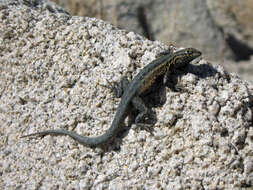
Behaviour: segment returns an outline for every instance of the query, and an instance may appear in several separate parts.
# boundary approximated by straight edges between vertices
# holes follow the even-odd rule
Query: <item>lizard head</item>
[[[174,55],[173,66],[176,68],[178,68],[183,66],[187,64],[201,55],[201,52],[196,49],[192,48],[187,48],[174,52],[175,57]]]

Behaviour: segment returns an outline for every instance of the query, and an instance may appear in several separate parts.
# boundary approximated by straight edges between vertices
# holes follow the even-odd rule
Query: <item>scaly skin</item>
[[[133,99],[138,99],[139,95],[145,93],[155,81],[157,77],[168,74],[173,66],[175,68],[183,67],[190,62],[201,55],[201,52],[193,48],[185,48],[187,49],[180,50],[176,52],[166,52],[162,53],[162,56],[156,59],[143,68],[131,82],[127,88],[124,92],[117,110],[113,121],[110,128],[102,135],[94,137],[89,137],[80,135],[74,132],[69,131],[61,129],[55,130],[49,130],[36,133],[29,134],[21,137],[28,137],[36,135],[38,136],[53,135],[65,135],[69,136],[80,143],[85,145],[92,146],[97,146],[104,143],[108,142],[110,140],[116,135],[120,128],[121,124],[125,119],[127,117],[130,104],[134,102]]]

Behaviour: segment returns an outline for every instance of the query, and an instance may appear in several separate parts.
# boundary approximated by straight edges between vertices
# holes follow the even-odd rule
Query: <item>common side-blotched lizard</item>
[[[171,70],[171,69],[176,68],[183,67],[190,62],[201,55],[201,52],[193,48],[186,48],[175,52],[169,51],[163,52],[160,57],[156,59],[143,68],[134,78],[125,89],[113,121],[110,128],[103,134],[99,136],[93,137],[89,137],[80,135],[74,132],[69,131],[61,129],[55,130],[50,130],[29,134],[21,137],[27,137],[36,135],[39,136],[43,136],[52,134],[57,135],[67,135],[71,137],[75,140],[82,144],[92,146],[96,146],[105,143],[111,139],[116,135],[120,128],[122,121],[123,123],[128,114],[129,106],[132,105],[137,108],[141,112],[137,115],[137,119],[145,116],[147,112],[147,108],[144,106],[142,100],[140,104],[140,96],[148,90],[158,77],[162,75],[167,76]]]

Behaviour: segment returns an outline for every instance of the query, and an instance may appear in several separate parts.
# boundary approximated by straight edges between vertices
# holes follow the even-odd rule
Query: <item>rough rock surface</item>
[[[119,102],[105,86],[108,81],[119,81],[122,75],[132,78],[161,51],[168,47],[161,43],[149,41],[138,35],[118,29],[107,23],[95,19],[70,16],[60,9],[42,1],[25,2],[19,1],[0,1],[0,8],[0,78],[0,168],[1,174],[0,189],[169,189],[249,189],[253,187],[253,135],[252,118],[253,86],[235,75],[227,73],[221,66],[209,63],[203,59],[196,65],[190,64],[182,75],[172,75],[185,91],[175,92],[166,87],[166,101],[163,106],[154,109],[157,119],[153,133],[133,126],[125,131],[110,144],[94,149],[81,145],[66,136],[47,136],[42,139],[20,139],[21,135],[48,129],[64,128],[85,135],[97,135],[103,133],[110,125]]]

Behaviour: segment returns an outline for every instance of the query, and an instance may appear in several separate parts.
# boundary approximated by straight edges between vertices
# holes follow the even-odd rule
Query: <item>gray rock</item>
[[[179,77],[171,76],[186,91],[180,92],[167,91],[165,104],[161,107],[155,108],[157,119],[152,136],[148,131],[132,127],[106,147],[93,149],[79,144],[66,136],[47,136],[42,139],[20,139],[21,135],[48,129],[64,128],[85,135],[98,135],[104,132],[110,125],[119,102],[105,86],[108,80],[117,82],[125,74],[131,79],[160,52],[168,47],[162,43],[150,41],[137,34],[118,29],[107,23],[96,19],[70,16],[40,0],[38,4],[10,1],[0,1],[0,73],[0,145],[1,189],[125,189],[129,188],[150,189],[241,189],[245,187],[252,187],[252,152],[253,148],[252,107],[252,85],[233,74],[227,73],[221,66],[213,65],[203,59],[196,65],[192,64],[185,68],[187,72]]]

